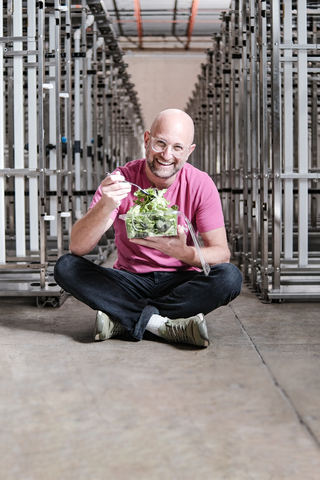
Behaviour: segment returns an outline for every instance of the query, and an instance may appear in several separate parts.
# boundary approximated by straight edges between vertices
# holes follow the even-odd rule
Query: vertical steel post
[[[93,118],[92,113],[92,77],[93,79],[92,70],[92,60],[93,48],[88,49],[86,54],[87,68],[87,87],[86,91],[87,111],[87,143],[88,147],[86,168],[87,174],[87,188],[89,191],[93,189],[93,170],[92,166],[93,154],[92,138],[93,140],[92,127],[92,122]]]
[[[213,173],[213,169],[212,165],[213,161],[213,95],[214,97],[213,90],[213,72],[212,74],[213,51],[211,48],[208,52],[208,59],[207,82],[207,99],[208,121],[208,130],[207,134],[208,136],[207,140],[208,146],[208,161],[207,168],[208,166],[207,172],[211,177]]]
[[[81,201],[80,197],[81,183],[81,144],[80,135],[81,137],[80,129],[80,50],[79,45],[80,39],[75,37],[75,55],[79,55],[75,57],[74,64],[74,146],[75,180],[75,189],[76,193],[75,204],[75,215],[76,219],[81,218]]]
[[[298,234],[298,249],[299,267],[308,266],[308,180],[305,176],[308,172],[308,90],[307,67],[307,49],[299,48],[297,55],[298,57],[298,150],[298,170],[300,177],[298,181],[299,189]],[[307,44],[307,10],[306,0],[299,0],[297,3],[297,39],[300,47]]]
[[[8,119],[8,124],[13,126],[14,122],[14,97],[13,64],[13,59],[9,59],[8,64],[7,70],[8,86],[6,100]],[[8,164],[9,168],[14,168],[14,128],[9,128],[7,132],[5,132],[6,136],[6,143],[8,146],[8,154],[9,152],[8,160]],[[13,0],[7,0],[7,31],[9,36],[13,36]],[[8,214],[9,226],[9,232],[13,237],[15,230],[15,223],[14,206],[14,202],[9,202]],[[10,177],[8,186],[10,190],[14,190],[14,177]]]
[[[259,56],[259,79],[260,129],[260,174],[261,178],[260,185],[260,227],[261,233],[260,238],[261,260],[261,289],[263,298],[267,301],[269,276],[268,267],[268,233],[269,211],[269,198],[268,194],[269,174],[268,168],[269,164],[269,148],[268,125],[268,113],[267,98],[268,90],[267,67],[267,29],[266,6],[266,1],[262,0],[259,4],[259,43],[260,47]]]
[[[240,169],[239,146],[240,139],[239,136],[239,125],[240,121],[239,106],[239,75],[241,54],[239,50],[239,15],[238,2],[232,0],[231,7],[231,26],[230,30],[231,60],[231,68],[230,102],[231,110],[230,115],[231,123],[230,148],[231,156],[230,162],[231,170],[230,174],[231,178],[230,182],[232,199],[230,219],[231,225],[233,253],[235,254],[239,253],[239,247],[238,242],[239,238],[240,216]]]
[[[68,204],[68,208],[70,216],[68,218],[68,236],[70,240],[72,225],[73,199],[72,192],[72,162],[73,158],[72,145],[72,121],[71,117],[72,105],[72,94],[71,77],[72,73],[71,62],[71,16],[70,9],[71,11],[70,0],[66,0],[66,38],[65,42],[66,56],[66,81],[65,90],[68,95],[65,104],[66,127],[67,149],[67,184]]]
[[[38,122],[39,164],[39,198],[40,220],[40,262],[41,266],[40,273],[40,285],[43,289],[45,285],[46,244],[47,236],[45,220],[46,208],[45,165],[44,129],[43,87],[44,81],[44,54],[45,32],[45,23],[44,19],[45,11],[45,4],[43,0],[38,3]]]
[[[57,115],[56,111],[58,107],[56,100],[56,93],[58,89],[58,85],[56,83],[56,70],[58,67],[55,55],[55,44],[56,40],[55,37],[56,33],[55,26],[55,12],[53,9],[49,15],[49,52],[50,58],[49,75],[52,88],[50,88],[48,92],[49,98],[49,112],[47,112],[49,125],[48,137],[49,143],[52,147],[49,151],[49,166],[50,170],[55,171],[57,168],[57,150],[58,146],[56,142]],[[50,207],[50,215],[51,219],[49,224],[50,234],[52,238],[57,238],[57,176],[53,174],[49,176],[49,188],[51,193],[49,201]],[[53,56],[55,59],[54,63],[52,60]]]
[[[4,47],[2,43],[0,43],[0,169],[3,169],[5,165],[4,158],[4,140],[5,138],[4,131],[5,126],[4,121],[5,117],[4,104],[4,93],[3,70],[3,47]],[[3,175],[0,175],[0,264],[5,264],[6,260],[6,253],[5,230],[5,217],[6,219],[5,210],[5,180]],[[3,0],[0,0],[0,37],[4,36],[3,35]]]
[[[280,290],[280,268],[281,246],[282,233],[281,212],[281,193],[282,187],[280,175],[281,173],[281,95],[280,66],[280,4],[279,0],[273,0],[271,3],[271,47],[272,51],[271,56],[271,80],[272,102],[272,160],[273,186],[273,216],[272,220],[273,226],[272,232],[273,236],[272,240],[273,246],[272,250],[273,270],[273,290]]]
[[[97,25],[95,21],[93,24],[93,64],[94,68],[93,83],[93,100],[92,102],[93,106],[92,127],[92,132],[93,144],[92,144],[94,163],[95,181],[95,185],[100,185],[101,181],[100,165],[98,157],[98,136],[97,125],[98,105],[98,101],[97,70]]]
[[[259,214],[259,210],[258,206],[259,202],[258,189],[258,156],[259,152],[258,143],[258,127],[259,123],[258,108],[258,92],[257,83],[258,79],[257,74],[257,43],[256,39],[257,35],[255,0],[250,0],[250,80],[250,127],[251,131],[250,135],[251,139],[251,220],[251,276],[252,286],[257,289],[258,236]]]
[[[22,41],[13,41],[13,50],[20,53],[13,58],[14,73],[13,71],[14,82],[14,165],[16,169],[24,169],[24,103],[23,80],[23,57],[22,55],[23,45]],[[17,257],[25,257],[26,253],[26,233],[25,210],[25,179],[24,175],[15,175],[15,225],[16,247],[16,253]],[[14,0],[13,23],[13,33],[15,37],[22,37],[23,33],[22,4],[22,0]]]
[[[284,84],[283,93],[283,102],[284,146],[284,174],[293,174],[293,76],[292,62],[287,60],[283,65],[283,80]],[[293,179],[287,178],[284,181],[284,259],[293,259]],[[283,42],[289,47],[284,49],[284,58],[285,60],[292,56],[292,0],[284,0],[283,5]]]
[[[37,128],[37,86],[36,75],[37,75],[35,63],[36,63],[36,55],[28,55],[28,62],[34,64],[28,68],[28,141],[29,163],[29,169],[35,169],[38,167],[37,148],[38,141]],[[29,177],[29,229],[30,251],[39,251],[39,223],[38,200],[38,177]],[[34,0],[28,0],[28,49],[36,51],[36,6]]]
[[[87,113],[86,109],[87,87],[87,67],[86,63],[87,41],[87,28],[91,26],[94,21],[94,16],[87,16],[87,4],[86,0],[82,0],[82,15],[81,38],[81,54],[82,76],[82,86],[81,119],[81,138],[83,139],[82,150],[82,161],[83,169],[86,169],[87,161],[87,151],[88,145],[86,140],[87,126]],[[82,176],[82,185],[83,191],[80,200],[82,199],[81,205],[81,216],[86,213],[88,207],[87,202],[88,202],[87,195],[84,194],[87,189],[87,177],[86,172],[82,172],[86,174]]]
[[[311,102],[311,167],[313,172],[320,168],[320,136],[318,139],[318,109],[319,105],[318,96],[318,85],[319,79],[316,73],[311,76],[312,81],[311,94],[312,101]],[[317,226],[318,206],[317,198],[319,195],[312,192],[311,197],[311,227],[315,230]],[[318,26],[318,19],[314,18],[312,21],[312,43],[317,44]],[[312,189],[317,189],[318,183],[315,179],[311,183]],[[313,65],[316,67],[316,61]]]
[[[58,258],[63,252],[63,243],[62,220],[61,214],[62,210],[62,146],[61,142],[60,107],[61,79],[61,64],[60,41],[60,23],[61,19],[60,8],[60,0],[55,0],[55,60],[56,67],[55,72],[55,100],[56,104],[55,111],[56,116],[55,123],[56,166],[56,185],[57,225],[57,242]]]
[[[243,170],[243,254],[244,278],[248,280],[249,270],[249,220],[248,216],[249,198],[248,194],[249,186],[249,181],[248,179],[250,162],[248,136],[248,73],[247,50],[247,5],[246,0],[242,0],[239,3],[240,16],[239,14],[240,33],[242,42],[241,84],[241,99],[240,103],[241,113],[241,149],[240,166]]]

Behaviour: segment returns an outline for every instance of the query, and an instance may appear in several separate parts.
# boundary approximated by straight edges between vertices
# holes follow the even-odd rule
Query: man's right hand
[[[131,185],[125,182],[125,178],[118,172],[115,173],[107,176],[101,183],[101,188],[102,196],[101,200],[106,204],[113,210],[119,207],[123,199],[127,197],[131,190]]]
[[[111,218],[112,211],[120,206],[122,200],[127,197],[131,189],[131,184],[125,183],[125,179],[119,172],[106,177],[101,183],[101,187],[102,195],[98,203],[81,218],[76,222],[72,229],[70,243],[69,247],[71,252],[76,255],[81,256],[90,252],[98,242],[105,231],[109,229],[113,222]]]

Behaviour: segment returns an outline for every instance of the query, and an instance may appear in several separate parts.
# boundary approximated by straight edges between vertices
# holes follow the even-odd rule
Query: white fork
[[[149,192],[137,185],[133,183],[126,180],[121,183],[128,183],[136,187],[145,194],[151,196],[149,195],[153,195],[153,194]],[[158,189],[152,189],[154,190],[156,195],[157,195]],[[107,176],[109,176],[112,174],[108,172],[107,171]]]

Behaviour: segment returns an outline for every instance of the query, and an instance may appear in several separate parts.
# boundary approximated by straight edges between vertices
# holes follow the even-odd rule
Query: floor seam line
[[[247,331],[245,327],[236,313],[232,305],[229,305],[236,319],[239,324],[241,329],[253,348],[263,364],[274,385],[281,395],[286,401],[290,407],[299,423],[305,430],[312,439],[320,451],[320,442],[309,425],[305,421],[294,404],[289,395],[284,388],[280,385],[272,371],[264,359],[258,348],[254,342],[252,338]]]

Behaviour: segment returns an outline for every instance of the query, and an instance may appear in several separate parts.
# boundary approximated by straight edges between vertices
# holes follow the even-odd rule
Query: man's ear
[[[189,149],[188,158],[195,149],[196,147],[196,144],[192,144],[189,148]]]
[[[145,144],[147,144],[151,135],[150,134],[148,131],[145,131],[144,136],[144,140]]]

